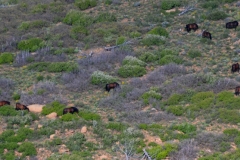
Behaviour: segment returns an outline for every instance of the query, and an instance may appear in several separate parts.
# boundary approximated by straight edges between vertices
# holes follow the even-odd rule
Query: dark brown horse
[[[27,110],[29,113],[29,108],[26,106],[20,103],[16,103],[16,107],[15,110]]]
[[[0,101],[0,107],[6,105],[10,105],[10,102],[8,101]]]
[[[113,83],[106,84],[106,88],[105,86],[106,91],[108,91],[108,92],[112,89],[116,90],[117,88],[121,88],[119,84],[117,82],[113,82]]]
[[[190,32],[192,30],[196,31],[198,29],[198,25],[195,23],[191,23],[193,24],[187,24],[185,28],[186,28],[187,32]]]
[[[64,108],[63,110],[63,114],[71,113],[72,114],[76,112],[77,113],[79,113],[79,110],[75,107],[70,107],[68,108]]]
[[[211,41],[212,37],[211,34],[209,32],[205,31],[203,31],[202,36],[204,38],[209,38]]]
[[[240,86],[237,86],[235,89],[235,95],[239,95],[240,91]]]
[[[234,22],[230,22],[226,23],[226,28],[229,29],[235,28],[235,31],[238,25],[238,21],[232,21]]]
[[[232,71],[232,73],[237,72],[239,72],[239,68],[240,70],[239,65],[240,64],[236,63],[232,65],[231,73]]]

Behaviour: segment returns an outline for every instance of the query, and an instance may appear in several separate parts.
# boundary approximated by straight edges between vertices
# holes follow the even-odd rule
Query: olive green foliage
[[[224,0],[225,3],[230,3],[238,1],[239,0]]]
[[[78,151],[82,149],[82,145],[86,142],[86,138],[85,138],[84,134],[80,133],[75,133],[74,135],[70,137],[66,143],[66,145],[70,150],[71,151]]]
[[[83,160],[89,158],[91,159],[92,155],[92,153],[88,151],[77,151],[79,152],[74,152],[70,154],[58,154],[56,153],[51,155],[47,160],[55,160],[61,158],[61,160]]]
[[[240,97],[234,97],[234,94],[232,92],[226,91],[222,91],[224,92],[220,92],[217,96],[217,100],[216,98],[217,104],[215,104],[219,107],[223,108],[232,109],[239,109]]]
[[[200,51],[196,50],[191,50],[188,52],[188,56],[191,58],[201,57],[202,55]]]
[[[47,106],[44,106],[41,113],[44,115],[47,115],[53,112],[56,112],[58,116],[61,116],[63,113],[63,109],[67,107],[65,105],[60,103],[61,102],[55,101],[51,103],[46,105]]]
[[[139,56],[139,59],[147,63],[148,62],[153,62],[159,59],[158,58],[155,54],[154,54],[150,52],[146,52],[140,55],[142,56]]]
[[[53,63],[45,62],[35,62],[37,63],[33,63],[29,65],[28,65],[27,69],[29,70],[33,70],[41,72],[43,71],[54,72],[69,72],[78,70],[78,65],[76,63],[66,62],[51,62]]]
[[[204,156],[199,158],[198,160],[221,160],[219,159],[224,160],[235,160],[239,159],[240,155],[240,150],[238,149],[230,153],[225,154],[223,153],[218,152],[214,153],[211,155]]]
[[[17,115],[17,111],[11,106],[7,105],[0,107],[0,115],[5,116],[16,116]]]
[[[171,98],[170,96],[167,101],[165,103],[168,105],[175,105],[179,104],[179,102],[183,99],[183,95],[179,94],[173,94],[172,96],[171,94]]]
[[[166,143],[165,145],[161,146],[159,145],[151,148],[147,150],[149,154],[151,157],[152,158],[157,160],[161,160],[166,158],[170,153],[176,151],[178,147],[177,146],[176,144]]]
[[[11,63],[13,62],[14,58],[13,54],[12,53],[4,52],[6,53],[1,53],[0,56],[0,64]]]
[[[119,131],[122,131],[126,129],[127,127],[127,125],[122,123],[116,122],[111,122],[107,124],[106,127],[108,129]]]
[[[90,112],[91,111],[81,111],[79,114],[81,118],[82,118],[88,121],[93,120],[97,120],[97,121],[101,119],[101,116],[99,114]]]
[[[118,79],[114,77],[104,73],[105,72],[99,71],[95,71],[91,76],[91,83],[96,85],[101,84],[109,83],[117,81]]]
[[[156,90],[151,90],[149,91],[144,93],[141,97],[142,98],[145,105],[149,104],[149,99],[152,98],[157,100],[161,100],[162,98],[161,94],[156,92]]]
[[[179,116],[183,115],[185,111],[183,107],[181,106],[168,106],[166,110],[167,110],[168,113],[171,113],[177,116]]]
[[[192,103],[199,103],[199,102],[209,98],[214,98],[214,96],[215,96],[213,92],[209,91],[207,92],[201,92],[197,93],[194,95],[193,95],[191,99]]]
[[[152,34],[147,34],[141,41],[142,44],[146,46],[157,45],[165,44],[166,40],[167,39],[163,36]]]
[[[38,4],[34,6],[33,5],[32,12],[33,13],[42,13],[46,12],[46,11],[48,7],[48,5],[46,4]]]
[[[44,47],[44,43],[43,43],[44,41],[42,39],[38,38],[31,38],[27,40],[23,40],[18,43],[17,48],[17,49],[25,51],[27,50],[31,52],[37,51],[35,50],[42,48],[40,47]]]
[[[116,41],[116,45],[118,45],[123,44],[126,40],[126,38],[122,36],[121,36],[119,37],[118,37]]]
[[[136,31],[132,32],[130,34],[131,39],[132,38],[136,38],[141,36],[141,33],[140,33]]]
[[[28,30],[34,28],[38,28],[38,29],[49,26],[48,22],[46,21],[40,20],[36,20],[34,21],[28,21],[22,22],[18,28],[20,30]]]
[[[222,122],[227,123],[236,124],[240,123],[240,119],[239,115],[238,110],[229,110],[224,108],[220,108],[222,109],[219,109],[218,113],[219,117],[219,121]]]
[[[125,65],[135,65],[142,66],[146,66],[146,63],[142,61],[135,57],[131,56],[127,56],[123,59],[122,64]]]
[[[71,28],[70,35],[71,37],[75,39],[81,39],[82,37],[78,35],[85,35],[83,36],[88,35],[88,31],[86,27],[82,26],[74,26]]]
[[[17,93],[14,93],[13,96],[12,96],[15,101],[20,99],[21,95]]]
[[[212,11],[208,16],[207,14],[207,19],[210,20],[217,21],[218,20],[225,19],[228,15],[223,11],[216,10]]]
[[[206,8],[214,9],[218,7],[219,6],[219,2],[215,1],[207,1],[203,3],[202,6],[202,7],[208,9]]]
[[[82,10],[83,10],[94,7],[97,5],[97,1],[95,0],[75,0],[75,5],[81,9]]]
[[[168,37],[169,34],[165,28],[160,27],[156,27],[154,28],[147,33],[150,34],[162,36]]]
[[[75,114],[68,113],[63,115],[62,114],[61,120],[66,121],[71,121],[79,119],[79,117]]]
[[[229,136],[237,137],[235,136],[240,136],[240,132],[238,130],[234,128],[229,128],[231,129],[226,129],[222,132],[226,135]]]
[[[172,1],[167,0],[163,0],[161,4],[161,9],[166,10],[173,9],[171,8],[177,7],[181,5],[181,2],[177,0],[170,0]]]
[[[37,152],[35,146],[34,147],[33,143],[29,142],[23,142],[18,149],[19,152],[23,153],[23,156],[30,156],[37,155]]]
[[[197,129],[198,128],[194,125],[187,123],[182,123],[184,124],[176,125],[171,126],[172,129],[178,130],[184,133],[185,134],[195,133]]]
[[[125,66],[121,66],[118,71],[119,76],[124,77],[122,78],[133,77],[140,77],[144,75],[145,73],[146,75],[146,71],[145,67],[143,67],[136,65],[133,66],[129,65],[123,65]]]
[[[89,16],[88,16],[84,13],[80,11],[74,10],[70,10],[67,14],[63,20],[63,22],[70,25],[74,25],[83,26],[85,27],[93,23],[93,18],[92,18]]]
[[[171,63],[182,64],[183,62],[182,58],[179,57],[174,55],[168,55],[164,56],[164,57],[160,59],[159,64],[161,65],[165,65]]]
[[[14,151],[9,151],[5,154],[1,156],[3,157],[0,157],[1,158],[7,160],[14,160],[18,158],[17,156],[16,158]]]
[[[102,12],[104,13],[99,13],[97,17],[96,17],[94,21],[95,23],[104,22],[116,22],[117,20],[116,16],[114,14],[110,13]]]

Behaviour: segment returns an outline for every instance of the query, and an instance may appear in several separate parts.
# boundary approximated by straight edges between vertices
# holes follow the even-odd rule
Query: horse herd
[[[193,24],[187,24],[185,28],[186,28],[187,32],[190,32],[192,30],[196,31],[198,29],[198,25],[195,23],[191,23]],[[234,22],[230,22],[226,23],[226,28],[229,29],[235,28],[235,31],[238,25],[238,21],[232,21]],[[205,38],[209,38],[211,40],[212,38],[211,33],[204,30],[202,33],[202,37]]]
[[[113,82],[113,83],[106,84],[105,88],[108,93],[111,89],[115,89],[113,90],[116,91],[116,89],[121,88],[119,84],[117,82]],[[79,110],[75,107],[71,107],[67,108],[64,108],[63,111],[63,115],[69,113],[73,114],[74,113],[79,113]],[[25,105],[22,104],[18,102],[16,104],[15,110],[27,110],[29,113],[29,108]],[[1,106],[10,105],[10,102],[8,101],[3,101],[5,100],[1,101],[0,102],[0,108]]]

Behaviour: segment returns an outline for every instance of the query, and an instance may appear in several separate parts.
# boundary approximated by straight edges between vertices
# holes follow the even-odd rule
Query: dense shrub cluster
[[[200,51],[196,50],[191,50],[188,52],[188,56],[191,58],[201,57],[202,55]]]
[[[152,98],[157,100],[161,100],[162,97],[161,94],[156,92],[157,91],[153,89],[149,91],[144,93],[141,97],[142,98],[145,105],[149,104],[149,99]]]
[[[64,17],[63,22],[70,25],[74,25],[83,26],[85,27],[89,25],[93,22],[93,19],[82,12],[75,10],[70,10],[67,14],[65,18]]]
[[[0,64],[11,63],[13,62],[14,57],[12,53],[4,52],[6,53],[1,53],[0,56]]]
[[[38,29],[49,26],[48,22],[46,21],[40,20],[36,20],[34,21],[26,21],[21,23],[19,27],[19,30],[28,30],[34,28],[40,28]]]
[[[181,5],[181,2],[177,0],[173,0],[169,1],[167,0],[163,0],[161,4],[161,9],[166,10],[173,9],[171,8],[177,7]]]
[[[106,74],[103,72],[99,71],[95,71],[91,76],[91,83],[96,85],[97,84],[104,84],[113,82],[117,81],[117,78],[114,77]]]
[[[158,61],[158,59],[157,55],[154,54],[150,52],[146,52],[142,54],[141,54],[139,58],[141,60],[147,63],[150,62],[155,62],[157,59]]]
[[[68,62],[56,62],[52,63],[46,62],[35,62],[37,63],[33,63],[27,66],[29,67],[26,67],[30,70],[34,70],[40,72],[44,71],[53,72],[70,72],[78,70],[78,68],[77,64]]]
[[[219,20],[224,19],[228,16],[227,15],[224,11],[217,10],[212,12],[208,15],[207,14],[207,19],[210,20],[216,21]]]
[[[123,65],[133,65],[146,66],[146,63],[145,63],[137,58],[132,56],[126,56],[122,62]]]
[[[158,45],[165,44],[166,40],[166,38],[167,37],[158,35],[152,34],[146,34],[142,40],[141,41],[142,44],[148,46],[154,45]]]
[[[133,77],[140,77],[144,75],[145,73],[146,75],[146,69],[143,67],[136,65],[124,65],[120,67],[118,71],[119,76],[124,77],[122,78]]]
[[[161,146],[156,146],[151,148],[147,150],[151,157],[152,158],[157,159],[155,160],[160,160],[166,158],[170,153],[175,151],[177,150],[177,146],[176,144],[166,143],[165,145]]]
[[[97,1],[95,0],[75,0],[75,5],[81,9],[82,10],[83,10],[94,7],[97,5]]]
[[[154,28],[147,33],[150,34],[157,35],[161,36],[168,37],[169,34],[165,28],[160,27],[156,27]]]
[[[47,115],[53,112],[56,112],[58,116],[61,116],[63,113],[63,109],[67,107],[65,105],[60,103],[61,102],[55,101],[51,103],[46,105],[47,106],[44,106],[41,113],[44,115]]]
[[[37,50],[42,47],[44,47],[44,43],[43,43],[44,41],[42,39],[38,38],[31,38],[27,40],[23,40],[18,43],[17,48],[17,49],[21,50],[25,50],[23,51],[27,50],[31,52],[33,52]]]

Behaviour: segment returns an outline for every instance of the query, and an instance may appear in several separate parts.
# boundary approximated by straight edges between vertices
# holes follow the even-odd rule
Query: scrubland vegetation
[[[240,77],[237,73],[231,73],[231,65],[239,61],[240,27],[233,29],[226,29],[225,23],[236,20],[240,22],[240,0],[153,0],[149,1],[107,0],[0,0],[0,100],[9,100],[12,104],[0,107],[0,159],[14,160],[19,159],[41,159],[56,160],[82,159],[86,160],[97,159],[141,159],[146,153],[153,159],[175,159],[223,160],[236,159],[240,157],[240,97],[234,95],[234,88],[239,85]],[[14,110],[16,101],[25,105],[40,104],[44,105],[41,113]],[[105,89],[106,83],[118,82],[122,88],[107,93]],[[79,113],[63,115],[63,109],[69,106],[74,106],[79,109]],[[200,29],[187,33],[185,26],[190,23],[197,23]],[[212,34],[212,40],[202,38],[201,34],[204,29]],[[45,117],[55,111],[58,118],[52,119]],[[193,8],[186,12],[187,7]],[[86,127],[87,131],[81,131]]]

